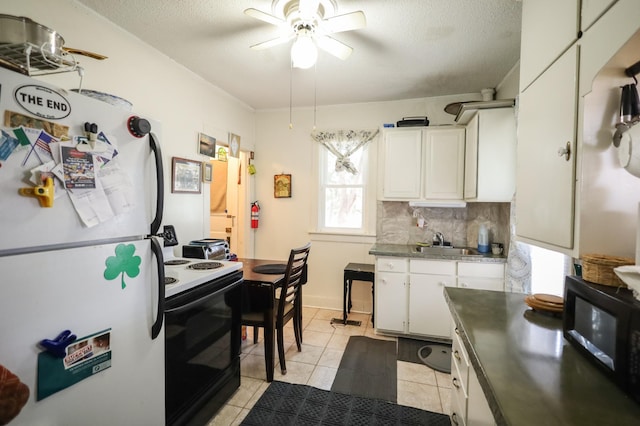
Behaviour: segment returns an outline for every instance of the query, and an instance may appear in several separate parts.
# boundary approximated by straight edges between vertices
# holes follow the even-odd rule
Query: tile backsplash
[[[508,253],[509,231],[510,203],[467,203],[466,208],[422,207],[412,207],[406,202],[389,202],[377,201],[377,233],[376,242],[390,244],[414,244],[418,242],[431,242],[435,232],[441,232],[444,236],[446,241],[450,241],[454,246],[465,247],[477,247],[478,230],[481,223],[485,223],[489,230],[489,238],[490,242],[504,243],[504,253]],[[424,218],[424,225],[421,229],[417,225],[419,217]]]

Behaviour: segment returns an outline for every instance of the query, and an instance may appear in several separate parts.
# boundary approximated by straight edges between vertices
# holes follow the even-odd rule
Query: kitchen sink
[[[414,251],[421,253],[431,255],[449,255],[472,256],[482,256],[483,254],[479,253],[476,249],[465,247],[441,246],[432,246],[428,247],[420,246],[416,246]]]

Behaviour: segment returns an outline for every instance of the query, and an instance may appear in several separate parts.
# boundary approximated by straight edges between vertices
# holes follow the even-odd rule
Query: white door
[[[78,425],[82,424],[105,425],[164,425],[164,329],[155,340],[151,339],[151,327],[155,318],[158,289],[155,262],[148,239],[131,243],[105,245],[5,257],[0,257],[0,268],[3,272],[2,287],[2,307],[0,311],[0,363],[15,374],[29,387],[31,394],[27,403],[11,425]],[[53,339],[66,329],[80,338],[104,331],[109,333],[108,344],[91,346],[95,357],[81,361],[67,370],[65,360],[42,355],[38,342],[44,339]],[[87,377],[38,401],[38,378],[58,384],[70,377],[82,374]],[[85,348],[93,344],[90,339]]]
[[[403,273],[393,273],[377,272],[376,277],[376,285],[375,296],[376,300],[375,319],[375,326],[379,329],[404,333],[405,329],[407,300],[406,287],[406,279],[407,275]]]
[[[576,141],[577,76],[578,52],[577,47],[572,47],[531,86],[520,95],[518,126],[516,205],[516,231],[518,236],[534,241],[544,242],[556,246],[569,249],[573,248]],[[558,155],[565,150],[569,155]]]
[[[422,133],[420,129],[399,129],[385,132],[384,140],[381,146],[380,160],[383,165],[382,174],[383,174],[382,193],[382,199],[416,199],[420,198],[421,187]]]
[[[464,182],[465,138],[465,128],[435,128],[426,130],[424,178],[424,198],[435,200],[463,200]]]
[[[410,280],[409,303],[409,333],[442,337],[450,337],[450,312],[444,296],[444,287],[456,287],[456,276],[423,274],[410,274]]]

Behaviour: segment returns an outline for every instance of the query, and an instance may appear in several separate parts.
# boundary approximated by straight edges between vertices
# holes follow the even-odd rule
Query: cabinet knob
[[[458,382],[458,380],[455,376],[454,378],[453,376],[452,381],[453,386],[457,388],[458,390],[460,387],[460,386]]]
[[[394,266],[392,263],[388,263],[387,266],[389,270],[393,270],[394,269],[393,265]]]
[[[458,350],[455,350],[453,354],[455,358],[459,361],[461,360],[461,358]]]
[[[460,286],[465,288],[468,287],[468,284],[464,282],[462,282],[461,281]]]
[[[564,160],[569,161],[571,154],[571,145],[569,141],[568,141],[565,146],[558,149],[558,156],[562,157],[563,155],[565,159]]]
[[[457,417],[457,413],[453,412],[451,416],[451,420],[454,425],[459,425],[459,423]]]

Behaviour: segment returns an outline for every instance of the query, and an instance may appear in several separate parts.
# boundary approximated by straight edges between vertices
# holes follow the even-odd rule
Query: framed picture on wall
[[[202,167],[201,162],[177,157],[172,157],[172,193],[201,193],[201,177]]]
[[[274,198],[291,198],[291,178],[292,180],[291,174],[282,174],[278,175],[274,175]]]
[[[203,182],[208,183],[212,182],[212,165],[211,163],[203,162],[203,167],[202,178]]]
[[[199,145],[199,154],[204,155],[211,157],[215,157],[216,153],[216,138],[207,135],[202,133],[198,133]]]

